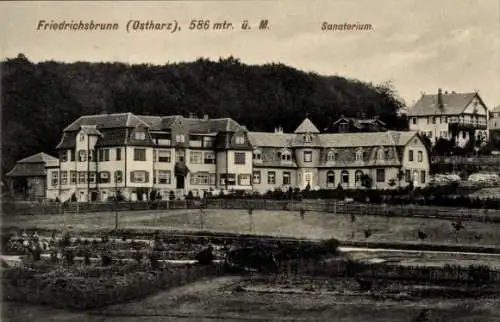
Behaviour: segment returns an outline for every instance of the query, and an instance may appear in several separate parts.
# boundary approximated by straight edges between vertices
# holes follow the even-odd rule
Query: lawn
[[[310,238],[329,238],[333,237],[342,240],[351,240],[354,231],[354,240],[363,241],[398,242],[415,242],[449,244],[453,245],[457,244],[482,245],[496,246],[500,244],[500,224],[477,222],[464,222],[465,229],[461,230],[457,235],[449,220],[435,219],[371,216],[357,216],[354,223],[348,215],[331,214],[316,212],[306,212],[303,221],[298,212],[284,211],[272,211],[254,210],[251,220],[246,210],[227,210],[207,209],[202,221],[200,210],[176,210],[160,211],[156,210],[123,212],[119,214],[119,227],[125,229],[151,229],[174,230],[203,230],[219,232],[247,233]],[[76,231],[90,231],[104,229],[113,229],[115,225],[115,214],[111,212],[98,213],[55,215],[44,215],[8,217],[3,219],[3,227],[14,226],[29,228],[35,227],[50,229],[62,229],[69,225]],[[427,238],[423,241],[418,238],[419,231],[426,233]],[[365,238],[365,230],[371,230],[369,238]]]

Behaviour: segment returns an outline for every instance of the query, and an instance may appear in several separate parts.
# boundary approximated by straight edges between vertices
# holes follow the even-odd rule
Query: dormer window
[[[349,125],[347,123],[343,122],[339,124],[339,133],[345,133],[349,132]]]
[[[253,159],[256,160],[260,160],[262,159],[262,155],[261,151],[257,151],[259,150],[253,152]]]
[[[184,143],[185,141],[184,135],[176,135],[176,142],[179,143]]]
[[[356,152],[356,157],[355,155],[356,161],[363,161],[363,151],[362,149],[358,149]]]
[[[330,150],[329,152],[328,150],[327,157],[327,161],[335,161],[336,157],[336,153],[332,150]]]
[[[308,143],[312,142],[312,136],[309,134],[305,134],[303,137],[304,142]]]
[[[291,161],[291,153],[289,151],[285,151],[281,153],[281,160],[284,161]]]
[[[378,160],[384,160],[385,158],[385,153],[383,148],[380,148],[378,151],[378,152],[377,156]]]
[[[241,145],[245,144],[245,138],[242,136],[236,136],[235,140],[236,144]]]
[[[146,138],[146,133],[142,131],[137,131],[139,132],[135,132],[135,140],[145,140]]]

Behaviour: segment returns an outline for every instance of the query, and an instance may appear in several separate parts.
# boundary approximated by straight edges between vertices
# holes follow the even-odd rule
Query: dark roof
[[[134,127],[140,124],[150,127],[147,123],[131,113],[120,113],[118,114],[110,114],[88,115],[82,116],[75,121],[63,130],[66,131],[79,131],[82,125],[95,125],[99,130],[109,128],[113,128]]]
[[[48,166],[58,166],[58,159],[49,155],[45,153],[39,153],[20,160],[16,162],[16,164],[12,170],[6,174],[6,176],[13,177],[20,177],[41,176],[45,176],[46,172],[45,167]]]
[[[442,98],[443,108],[441,109],[438,105],[438,94],[430,95],[424,94],[409,111],[408,115],[411,116],[443,115],[456,115],[462,113],[470,102],[477,96],[484,105],[484,104],[477,93],[453,93],[443,93]]]

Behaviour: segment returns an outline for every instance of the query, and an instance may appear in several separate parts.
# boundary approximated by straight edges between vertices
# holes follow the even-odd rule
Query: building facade
[[[196,196],[211,190],[240,190],[264,192],[278,188],[337,188],[339,184],[346,189],[361,188],[361,179],[363,175],[373,178],[368,188],[382,189],[407,185],[410,181],[416,186],[425,186],[429,175],[429,159],[423,142],[416,132],[330,133],[321,133],[307,117],[292,134],[279,130],[274,133],[260,132],[251,132],[231,119],[188,118],[181,116],[140,116],[129,113],[117,114],[82,116],[66,128],[57,149],[59,153],[59,167],[47,169],[47,198],[65,201],[71,198],[81,201],[104,201],[119,195],[131,200],[145,200],[159,195],[163,199],[185,195],[189,192]]]
[[[442,92],[440,88],[437,95],[429,95],[423,94],[417,102],[410,110],[408,114],[409,118],[409,129],[420,133],[427,136],[433,144],[440,138],[453,139],[456,145],[461,147],[465,146],[474,135],[475,139],[485,140],[489,137],[488,128],[489,113],[488,109],[477,92],[471,93]]]
[[[59,166],[59,162],[58,159],[45,153],[38,153],[36,154],[17,161],[13,169],[6,174],[6,176],[9,180],[10,189],[16,196],[21,196],[25,199],[31,200],[42,199],[46,198],[47,188],[47,171],[51,171],[51,169],[57,170]]]

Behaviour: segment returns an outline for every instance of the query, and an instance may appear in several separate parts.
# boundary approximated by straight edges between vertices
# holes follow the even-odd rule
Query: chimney
[[[444,105],[443,107],[442,89],[440,87],[438,90],[437,102],[438,106],[439,109],[443,109]]]
[[[208,114],[204,114],[203,120],[208,120],[209,119],[209,115]]]
[[[275,128],[275,133],[283,133],[283,130],[281,126],[279,126]]]

